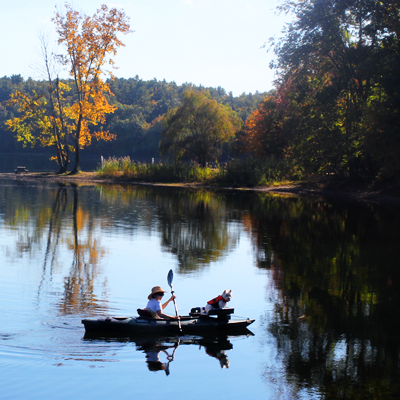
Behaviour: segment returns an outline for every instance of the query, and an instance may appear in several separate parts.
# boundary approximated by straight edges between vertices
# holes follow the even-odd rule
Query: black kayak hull
[[[106,317],[108,318],[90,319],[83,319],[82,322],[84,324],[86,332],[90,333],[99,332],[103,332],[121,334],[132,334],[137,335],[148,334],[180,334],[178,321],[174,320],[164,320],[141,317]],[[209,317],[182,317],[181,322],[181,327],[184,334],[194,335],[199,334],[220,332],[228,333],[242,330],[246,330],[248,326],[254,322],[254,319],[236,320],[221,320],[217,318]]]

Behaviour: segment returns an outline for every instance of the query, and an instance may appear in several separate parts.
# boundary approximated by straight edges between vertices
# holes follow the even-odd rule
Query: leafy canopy
[[[374,0],[283,0],[279,9],[293,15],[293,20],[287,26],[283,36],[273,47],[277,57],[271,66],[278,70],[276,108],[272,102],[267,110],[264,103],[248,122],[246,127],[251,139],[258,135],[259,139],[248,142],[253,153],[257,154],[264,149],[256,145],[270,142],[272,132],[282,131],[285,146],[284,153],[296,169],[310,173],[340,173],[356,177],[371,178],[384,174],[394,177],[400,177],[400,143],[398,131],[400,125],[399,110],[400,86],[398,76],[398,64],[400,59],[399,24],[400,7],[398,0],[387,0],[378,2]]]
[[[160,148],[160,154],[165,155],[170,154],[175,161],[188,160],[195,160],[201,165],[205,166],[207,161],[215,161],[221,153],[223,144],[229,142],[241,127],[242,121],[234,111],[228,106],[220,104],[215,100],[210,98],[209,93],[204,91],[189,90],[182,93],[182,105],[168,111],[164,121],[165,127],[161,135]]]

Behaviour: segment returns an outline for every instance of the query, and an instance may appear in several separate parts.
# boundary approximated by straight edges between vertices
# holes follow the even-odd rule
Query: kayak
[[[144,334],[180,334],[179,324],[177,320],[168,320],[156,319],[149,317],[140,316],[136,317],[108,317],[93,319],[83,319],[82,322],[87,333],[99,332],[105,332],[119,334],[133,334],[137,335]],[[194,308],[188,316],[181,316],[180,323],[183,334],[192,334],[192,335],[217,332],[230,332],[234,331],[247,330],[247,327],[255,321],[254,319],[230,319],[235,309],[231,308],[215,309],[210,311],[209,314],[201,314],[200,308]]]

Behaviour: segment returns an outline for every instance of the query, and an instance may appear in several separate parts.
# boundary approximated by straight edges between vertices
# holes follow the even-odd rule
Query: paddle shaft
[[[173,279],[173,272],[171,268],[167,276],[167,280],[169,285],[171,288],[171,293],[174,297],[174,292],[172,283]],[[177,319],[178,317],[178,322],[180,333],[184,333],[182,331],[181,323],[180,321],[178,312],[176,303],[175,298],[173,300],[176,313]]]
[[[176,315],[178,318],[178,323],[180,332],[182,332],[181,322],[180,321],[177,307],[176,303],[175,298],[173,300],[176,313]],[[172,283],[172,281],[170,285],[171,287],[171,294],[174,295],[174,292]]]

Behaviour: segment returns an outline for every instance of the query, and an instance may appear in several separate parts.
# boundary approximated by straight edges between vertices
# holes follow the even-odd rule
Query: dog
[[[224,290],[222,294],[215,298],[207,302],[207,304],[205,308],[204,307],[204,312],[208,314],[209,311],[215,308],[225,308],[227,307],[227,303],[231,300],[232,296],[232,290]]]
[[[211,350],[207,348],[205,348],[206,354],[219,360],[221,368],[223,369],[225,368],[229,368],[230,364],[230,362],[227,356],[226,351],[227,350],[217,350],[213,349]]]

